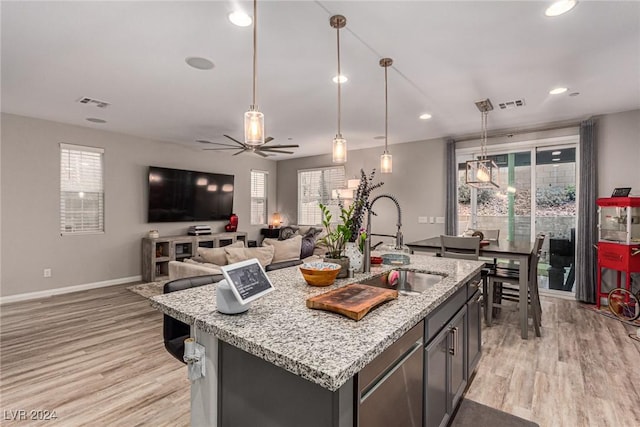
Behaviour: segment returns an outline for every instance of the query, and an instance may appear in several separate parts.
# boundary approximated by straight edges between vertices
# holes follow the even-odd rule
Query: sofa
[[[245,247],[244,242],[239,241],[223,247],[215,248],[209,248],[199,247],[195,256],[181,261],[169,261],[169,280],[173,280],[204,275],[221,274],[221,266],[238,262],[253,258],[257,258],[261,265],[268,271],[289,267],[312,261],[319,260],[326,250],[318,241],[322,234],[320,228],[312,227],[300,227],[288,226],[281,229],[280,236],[276,239],[265,238],[260,247]]]

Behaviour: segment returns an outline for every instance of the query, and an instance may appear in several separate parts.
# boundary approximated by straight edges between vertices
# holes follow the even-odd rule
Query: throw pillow
[[[227,263],[230,264],[254,258],[257,258],[261,265],[264,267],[270,264],[273,260],[274,248],[271,246],[263,247],[241,248],[225,246],[224,248],[226,255]]]
[[[244,248],[244,241],[236,241],[236,242],[227,246],[218,248],[213,248],[197,247],[197,256],[203,259],[205,263],[210,263],[218,265],[218,266],[227,264],[227,259],[225,251],[225,248],[233,247],[236,248]]]
[[[265,238],[262,243],[263,247],[270,246],[274,248],[273,257],[273,263],[300,259],[302,240],[302,235],[296,235],[286,240],[281,240]]]
[[[297,227],[289,226],[284,226],[286,227],[282,227],[280,231],[278,240],[286,240],[296,235],[298,229]]]
[[[307,231],[302,238],[300,254],[300,258],[303,259],[308,257],[314,254],[314,251],[316,243],[316,237],[321,233],[322,229],[317,229],[311,226]]]

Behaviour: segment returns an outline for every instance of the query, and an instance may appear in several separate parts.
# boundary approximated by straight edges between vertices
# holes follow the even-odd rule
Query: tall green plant
[[[354,204],[346,208],[340,203],[340,223],[332,224],[333,216],[327,205],[319,204],[322,214],[322,224],[326,231],[326,235],[318,241],[325,245],[328,249],[327,255],[332,258],[340,258],[344,256],[345,247],[347,242],[350,241],[352,234],[351,230],[353,221]]]

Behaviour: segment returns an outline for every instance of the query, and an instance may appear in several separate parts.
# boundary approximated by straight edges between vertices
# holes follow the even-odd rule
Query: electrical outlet
[[[43,270],[43,277],[48,278],[50,278],[52,275],[52,270],[49,268],[47,268]]]
[[[443,217],[436,217],[435,220],[436,218],[436,223],[439,224],[443,224],[445,222],[445,218]]]
[[[421,224],[428,223],[429,221],[429,217],[423,216],[419,216],[418,219],[418,223]]]

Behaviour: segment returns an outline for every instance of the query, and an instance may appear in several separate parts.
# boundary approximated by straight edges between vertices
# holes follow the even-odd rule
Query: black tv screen
[[[230,175],[182,170],[150,166],[148,177],[149,186],[148,209],[148,222],[208,221],[227,220],[233,211],[234,176]]]

